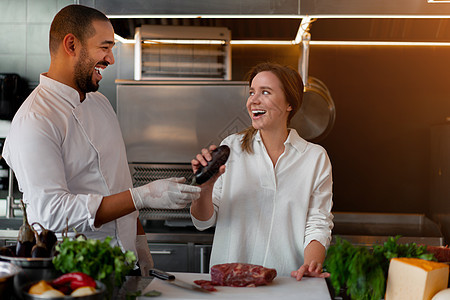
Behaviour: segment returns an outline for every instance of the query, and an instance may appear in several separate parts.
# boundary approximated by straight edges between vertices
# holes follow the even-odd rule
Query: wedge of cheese
[[[437,293],[442,290],[447,288],[449,273],[449,265],[442,263],[435,262],[414,258],[393,258],[390,262],[386,289],[385,300],[430,300]]]

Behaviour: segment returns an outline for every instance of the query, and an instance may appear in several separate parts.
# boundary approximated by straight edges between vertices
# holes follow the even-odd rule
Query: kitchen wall
[[[53,18],[59,10],[68,5],[76,3],[76,0],[0,0],[0,73],[17,73],[27,81],[31,89],[37,86],[39,82],[39,74],[47,71],[50,64],[50,57],[48,47],[50,25]],[[105,70],[103,79],[99,90],[107,96],[113,98],[112,102],[115,104],[115,89],[114,82],[117,71],[114,65]]]
[[[0,73],[16,73],[25,78],[31,86],[37,85],[40,73],[49,69],[50,57],[48,50],[48,35],[51,21],[56,13],[63,7],[69,4],[73,4],[75,0],[0,0]]]
[[[450,125],[450,51],[450,47],[376,46],[310,46],[309,75],[322,80],[329,89],[336,106],[336,119],[334,127],[329,136],[319,142],[327,150],[333,165],[334,187],[334,211],[367,212],[409,213],[426,214],[440,225],[446,239],[446,243],[450,243],[450,210],[449,199],[444,199],[450,192],[449,184],[431,182],[431,153],[437,153],[437,149],[431,150],[431,129],[440,124]],[[294,46],[233,46],[233,79],[240,79],[250,66],[266,59],[297,66],[300,50]],[[442,165],[441,181],[448,177],[448,154],[446,160],[444,152],[439,160],[447,166]],[[430,189],[440,184],[440,195],[436,196],[435,189]],[[429,204],[434,199],[434,206]]]
[[[336,118],[335,125],[329,136],[318,143],[325,147],[332,161],[334,181],[334,211],[412,213],[425,213],[430,216],[440,215],[439,220],[448,242],[450,230],[449,220],[450,206],[441,199],[430,212],[431,128],[438,124],[449,124],[450,106],[450,47],[376,46],[310,46],[309,74],[323,81],[329,89],[336,106]],[[277,47],[256,46],[233,47],[233,77],[241,77],[249,67],[265,58],[296,66],[299,52],[294,46]]]

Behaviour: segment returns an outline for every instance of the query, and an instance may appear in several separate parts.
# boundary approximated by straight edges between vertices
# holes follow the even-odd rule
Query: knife
[[[151,269],[149,274],[159,279],[164,280],[169,283],[178,287],[187,289],[202,292],[209,293],[211,292],[193,284],[187,283],[178,279],[172,274],[156,269]],[[151,281],[150,284],[143,290],[142,295],[144,295],[150,291],[151,289],[152,291]]]

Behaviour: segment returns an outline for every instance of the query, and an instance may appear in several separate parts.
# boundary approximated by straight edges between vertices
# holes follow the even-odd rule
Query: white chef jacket
[[[94,227],[95,216],[103,196],[119,193],[133,186],[126,156],[125,147],[116,115],[107,98],[98,92],[87,94],[84,101],[80,103],[80,96],[75,89],[41,74],[40,83],[29,96],[17,112],[11,124],[10,130],[4,145],[3,156],[16,175],[27,209],[29,223],[38,222],[48,229],[59,232],[66,228],[67,218],[70,232],[75,228],[76,232],[83,233],[89,238],[103,239],[109,235],[125,249],[136,252],[135,242],[136,238],[138,212],[134,212],[119,219],[105,224],[98,228]]]
[[[333,224],[331,211],[332,205],[332,181],[331,164],[326,152],[322,147],[303,140],[293,128],[284,144],[285,150],[274,167],[261,139],[259,131],[255,134],[253,141],[254,155],[241,150],[242,135],[235,134],[228,137],[221,143],[230,146],[231,153],[226,166],[226,171],[215,183],[213,193],[214,214],[210,220],[200,221],[192,216],[193,223],[200,231],[216,224],[211,256],[210,265],[235,262],[256,264],[276,269],[279,275],[290,276],[291,271],[297,270],[303,263],[304,249],[312,240],[318,240],[325,248],[329,246]]]

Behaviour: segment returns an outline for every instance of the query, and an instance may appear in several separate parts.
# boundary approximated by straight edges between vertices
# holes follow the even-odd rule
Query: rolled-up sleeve
[[[333,216],[331,212],[333,202],[332,201],[332,177],[331,164],[326,153],[322,153],[316,166],[317,178],[311,197],[309,204],[305,230],[305,241],[304,246],[305,248],[311,241],[316,240],[322,244],[326,249],[330,245],[331,239],[331,233],[333,226]]]
[[[202,231],[207,229],[215,225],[217,221],[217,217],[220,204],[221,194],[222,194],[223,176],[220,176],[215,183],[214,186],[212,195],[214,211],[213,214],[210,219],[205,221],[201,221],[197,219],[191,214],[191,218],[194,225],[198,230]]]
[[[77,164],[77,161],[71,161],[72,157],[64,157],[61,147],[65,141],[61,132],[51,121],[38,114],[30,112],[15,120],[12,126],[5,145],[4,156],[7,163],[11,166],[20,184],[19,188],[24,194],[24,200],[27,205],[28,218],[30,222],[38,221],[46,228],[59,233],[68,226],[79,231],[94,230],[98,229],[93,226],[97,210],[104,196],[97,194],[74,194],[70,193],[67,182],[65,161],[69,164]]]

